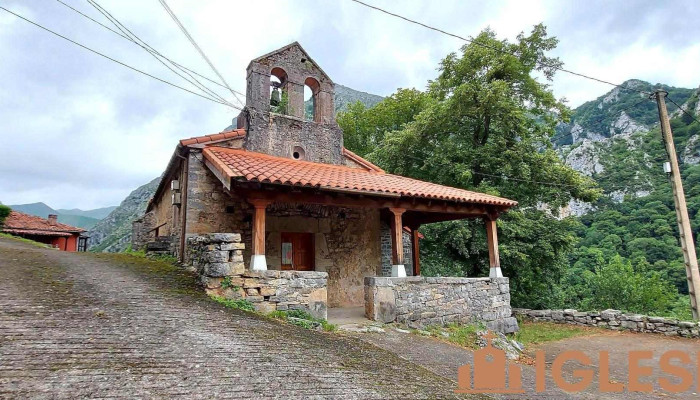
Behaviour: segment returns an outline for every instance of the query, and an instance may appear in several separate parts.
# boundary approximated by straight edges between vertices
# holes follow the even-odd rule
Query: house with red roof
[[[498,251],[496,218],[518,202],[496,196],[445,186],[388,173],[343,147],[343,134],[334,117],[334,83],[297,42],[250,61],[247,71],[247,86],[244,109],[237,118],[237,130],[180,140],[143,218],[134,223],[133,247],[169,252],[191,265],[190,238],[213,233],[235,233],[241,236],[242,266],[254,278],[270,275],[279,278],[280,271],[295,271],[294,277],[327,277],[322,298],[328,307],[367,307],[367,279],[384,277],[402,279],[420,276],[420,227],[425,224],[476,217],[484,221],[490,252],[490,278],[502,279]],[[265,295],[259,286],[250,286],[239,292],[253,301],[274,301],[280,294]],[[508,279],[504,277],[506,292],[498,303],[508,304],[503,318],[510,317]],[[304,89],[311,93],[312,112],[307,112],[304,102]],[[297,302],[272,304],[272,310],[298,306]],[[400,304],[395,304],[395,314],[403,312]],[[428,282],[415,279],[406,282]]]
[[[46,219],[12,210],[5,220],[1,232],[47,244],[60,250],[72,252],[79,251],[85,251],[87,244],[87,237],[80,237],[86,230],[60,223],[58,223],[56,214],[49,214]]]

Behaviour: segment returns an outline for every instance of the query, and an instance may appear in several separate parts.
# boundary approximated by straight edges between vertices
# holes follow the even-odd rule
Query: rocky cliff
[[[144,214],[149,200],[153,195],[160,181],[159,177],[133,191],[123,200],[119,206],[115,209],[106,217],[95,225],[88,233],[90,237],[90,250],[94,251],[113,252],[120,252],[127,248],[131,241],[131,237],[132,221]]]
[[[661,170],[665,155],[659,129],[656,102],[635,91],[616,88],[606,94],[573,110],[571,122],[559,126],[553,141],[561,156],[569,166],[596,180],[608,198],[615,202],[622,202],[625,197],[632,198],[646,196],[655,190],[660,177],[664,178]],[[697,125],[693,125],[693,120],[678,109],[671,101],[667,101],[678,152],[683,164],[694,165],[700,163],[700,138]],[[622,86],[649,92],[660,86],[670,93],[668,97],[690,112],[696,114],[700,111],[697,89],[676,88],[660,84],[655,85],[639,80],[628,80]],[[594,206],[572,202],[568,211],[575,215],[581,215],[591,210]]]

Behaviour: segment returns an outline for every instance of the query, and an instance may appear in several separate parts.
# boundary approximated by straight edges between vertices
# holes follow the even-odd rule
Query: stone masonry
[[[554,310],[534,310],[513,308],[513,314],[530,320],[600,327],[613,330],[627,330],[635,332],[663,334],[667,336],[678,336],[696,338],[700,337],[700,323],[687,321],[679,321],[675,319],[623,313],[618,310],[609,309],[604,311],[582,312],[574,309]]]
[[[406,324],[412,328],[422,328],[429,325],[444,325],[450,323],[470,323],[483,322],[488,329],[504,333],[511,333],[518,330],[517,321],[511,314],[509,286],[509,278],[407,277],[403,278],[387,277],[366,277],[365,282],[365,315],[370,319],[386,323],[397,322]]]
[[[196,269],[206,290],[210,294],[224,297],[228,299],[244,299],[252,303],[257,311],[268,313],[277,310],[283,311],[297,309],[308,311],[314,317],[327,319],[327,273],[312,271],[254,271],[246,270],[243,260],[243,251],[245,246],[241,241],[241,235],[236,233],[212,233],[188,238],[189,256],[189,264]]]

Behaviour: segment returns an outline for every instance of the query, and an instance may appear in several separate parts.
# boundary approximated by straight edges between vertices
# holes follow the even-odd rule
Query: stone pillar
[[[498,245],[497,230],[496,219],[484,219],[486,229],[488,246],[490,270],[489,275],[490,278],[498,278],[503,277],[500,265]]]
[[[406,277],[406,273],[404,263],[403,240],[403,229],[402,214],[407,210],[400,208],[389,208],[393,215],[391,226],[392,244],[392,277]]]
[[[267,267],[265,253],[265,224],[266,208],[270,203],[270,201],[266,199],[250,199],[248,200],[254,207],[254,217],[252,233],[253,234],[252,249],[252,255],[250,263],[250,269],[254,271],[260,271],[267,270]]]

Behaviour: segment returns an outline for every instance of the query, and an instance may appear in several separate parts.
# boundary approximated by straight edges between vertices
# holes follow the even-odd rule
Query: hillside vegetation
[[[530,80],[535,69],[552,78],[555,73],[537,65],[560,65],[545,56],[557,43],[538,25],[530,36],[520,35],[515,43],[497,41],[489,30],[478,37],[493,47],[507,48],[513,55],[498,54],[474,45],[466,45],[459,54],[449,54],[439,65],[439,76],[429,83],[427,91],[401,89],[371,109],[356,103],[337,116],[345,135],[346,146],[392,172],[454,186],[518,199],[519,205],[499,220],[502,266],[511,280],[513,306],[533,308],[617,309],[690,318],[685,276],[670,186],[661,166],[666,157],[657,122],[656,104],[634,90],[616,89],[572,111],[553,101],[550,90]],[[423,272],[427,275],[486,276],[488,271],[484,229],[480,221],[457,221],[423,226]],[[668,102],[695,235],[700,223],[700,124]],[[660,86],[668,91],[670,98],[695,115],[700,113],[696,90],[629,80],[621,86],[649,92]]]

